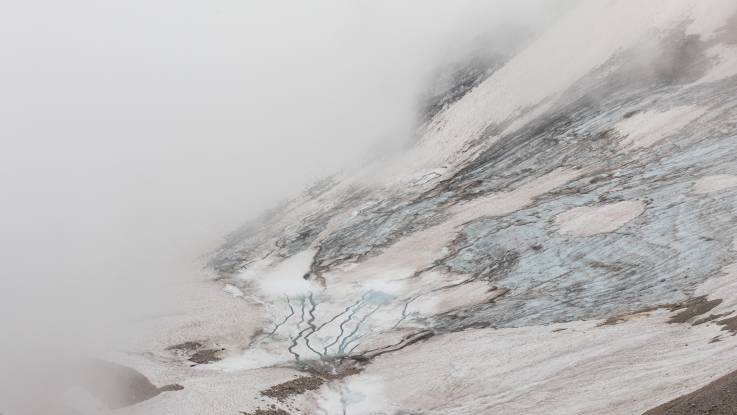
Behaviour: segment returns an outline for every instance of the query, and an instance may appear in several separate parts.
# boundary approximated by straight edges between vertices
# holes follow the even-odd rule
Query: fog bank
[[[0,191],[0,259],[2,274],[0,321],[6,342],[0,349],[7,358],[68,349],[72,351],[84,345],[108,346],[100,333],[122,321],[169,309],[177,303],[176,284],[184,278],[198,278],[192,264],[241,222],[321,176],[354,165],[375,152],[397,152],[412,135],[421,98],[439,70],[470,55],[515,47],[556,15],[567,2],[531,1],[347,1],[291,2],[133,0],[124,2],[30,0],[5,4],[0,9],[0,49],[4,55],[0,73]]]

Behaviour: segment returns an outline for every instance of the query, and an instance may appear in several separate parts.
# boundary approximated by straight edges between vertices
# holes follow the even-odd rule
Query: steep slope
[[[431,106],[414,147],[353,173],[338,174],[314,186],[298,198],[232,234],[209,265],[228,293],[252,306],[260,329],[246,342],[228,344],[213,361],[199,362],[199,371],[180,394],[213,393],[218,381],[236,388],[239,379],[277,379],[263,396],[251,393],[217,409],[255,413],[440,414],[637,414],[706,384],[737,367],[734,361],[737,249],[733,234],[737,220],[737,32],[734,1],[663,0],[659,1],[583,1],[502,66],[494,64],[466,86],[451,89],[442,106]],[[190,357],[160,351],[174,367]],[[151,411],[174,403],[166,396],[143,408]],[[205,410],[192,401],[178,412]],[[301,371],[302,380],[277,386]]]

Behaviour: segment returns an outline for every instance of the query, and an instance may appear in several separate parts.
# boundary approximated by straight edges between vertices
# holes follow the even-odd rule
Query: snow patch
[[[249,370],[277,365],[289,362],[293,360],[292,356],[285,352],[285,350],[273,350],[269,348],[261,347],[252,347],[237,355],[228,357],[220,361],[205,365],[199,365],[198,369],[212,369],[224,372],[234,372],[244,370]]]
[[[311,282],[304,279],[303,276],[309,272],[315,253],[315,249],[309,249],[292,256],[275,265],[264,261],[251,265],[239,275],[240,279],[253,283],[261,292],[272,298],[287,296],[293,296],[306,295],[313,291],[320,289]]]
[[[699,179],[694,183],[693,190],[694,194],[704,194],[712,192],[715,192],[730,188],[737,187],[737,176],[724,174],[708,176]]]
[[[468,283],[459,285],[445,289],[433,291],[420,297],[412,303],[408,308],[408,312],[415,312],[425,315],[436,315],[463,308],[490,302],[495,298],[499,296],[503,291],[495,289],[489,285],[487,281],[474,281]]]
[[[556,217],[555,222],[559,227],[559,231],[564,234],[581,237],[586,237],[614,231],[641,214],[645,208],[644,204],[640,201],[626,201],[599,206],[586,206],[574,208],[561,214]]]
[[[457,214],[450,222],[459,225],[473,219],[486,216],[501,216],[521,209],[532,203],[535,198],[551,191],[582,175],[585,171],[559,168],[529,182],[512,191],[492,194],[452,208],[450,211]]]
[[[367,396],[367,400],[384,403],[382,410],[347,412],[353,414],[392,413],[398,408],[410,408],[418,413],[437,414],[537,414],[541,415],[598,414],[639,414],[665,400],[696,389],[714,374],[728,371],[735,366],[729,359],[736,343],[729,337],[718,343],[709,343],[705,340],[721,333],[718,326],[706,324],[693,327],[689,325],[667,324],[670,313],[658,309],[647,316],[618,325],[597,327],[596,322],[573,322],[555,326],[535,326],[519,328],[469,330],[441,335],[411,346],[403,352],[384,355],[355,378],[379,378],[372,381],[383,386],[379,394]],[[582,399],[561,399],[573,391]]]
[[[636,114],[618,123],[615,127],[625,137],[620,144],[621,148],[629,150],[649,147],[673,135],[706,112],[706,108],[695,106],[678,106],[663,112],[659,112],[649,111]]]
[[[243,291],[237,287],[231,284],[226,284],[223,290],[227,293],[237,298],[245,296],[244,295]]]

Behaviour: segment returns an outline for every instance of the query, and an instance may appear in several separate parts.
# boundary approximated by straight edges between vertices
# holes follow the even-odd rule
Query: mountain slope
[[[376,162],[356,172],[338,174],[314,186],[299,197],[232,234],[209,263],[219,283],[258,313],[259,330],[246,342],[223,343],[222,360],[204,362],[176,398],[206,390],[210,397],[219,382],[233,382],[242,375],[274,387],[298,374],[307,380],[276,389],[290,392],[258,395],[261,385],[219,409],[263,413],[272,405],[290,413],[405,414],[550,414],[639,413],[706,384],[737,367],[733,360],[737,286],[734,281],[737,253],[733,232],[737,219],[737,53],[736,4],[730,1],[583,1],[502,66],[494,64],[472,88],[454,89],[442,109],[434,108],[419,131],[420,139],[407,151]],[[174,394],[153,400],[147,410],[166,407]],[[192,402],[182,412],[203,410]]]

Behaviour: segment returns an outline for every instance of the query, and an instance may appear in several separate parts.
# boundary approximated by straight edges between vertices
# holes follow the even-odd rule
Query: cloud
[[[0,16],[0,49],[4,54],[0,72],[0,141],[0,187],[4,193],[0,212],[0,259],[3,276],[0,304],[2,331],[12,336],[15,347],[1,346],[21,356],[30,344],[47,353],[61,343],[74,350],[110,324],[173,306],[177,299],[170,289],[184,279],[199,277],[191,262],[218,243],[219,238],[244,220],[320,176],[351,165],[377,146],[392,152],[411,137],[417,121],[418,102],[438,70],[469,55],[509,47],[550,20],[565,2],[533,1],[338,1],[250,1],[132,0],[124,2],[32,0],[5,5]]]

